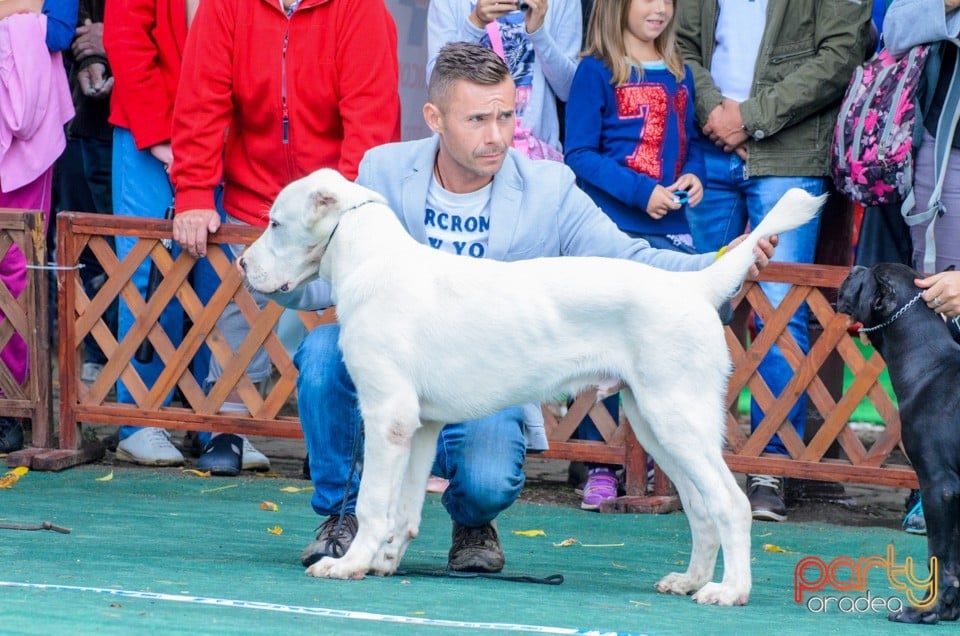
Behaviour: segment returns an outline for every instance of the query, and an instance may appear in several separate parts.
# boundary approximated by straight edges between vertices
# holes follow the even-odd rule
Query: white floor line
[[[633,636],[628,632],[615,632],[534,625],[447,620],[332,609],[230,599],[158,593],[108,588],[4,581],[0,580],[0,587],[50,591],[89,592],[127,598],[132,598],[270,611],[309,615],[332,618],[341,618],[416,625],[483,630],[493,630],[550,634],[597,636]]]

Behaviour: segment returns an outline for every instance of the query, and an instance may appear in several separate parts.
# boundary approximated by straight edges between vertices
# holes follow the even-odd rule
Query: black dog
[[[926,305],[913,281],[921,276],[911,268],[898,264],[878,264],[870,268],[854,267],[839,289],[838,310],[861,322],[871,342],[886,362],[899,405],[903,445],[918,476],[927,528],[928,554],[937,558],[940,570],[938,600],[932,607],[920,610],[908,605],[887,617],[892,621],[908,623],[931,623],[960,619],[960,443],[960,345],[955,342],[945,321]]]

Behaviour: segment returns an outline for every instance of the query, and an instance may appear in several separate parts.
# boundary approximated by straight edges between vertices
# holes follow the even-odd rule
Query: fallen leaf
[[[792,554],[796,554],[796,551],[788,550],[774,544],[768,544],[763,544],[763,550],[767,552],[779,553]]]
[[[268,533],[275,535],[281,535],[283,531],[283,529],[279,526],[273,526],[275,527],[268,528],[266,529]]]
[[[558,543],[553,543],[554,547],[567,547],[581,543],[576,539],[572,538],[568,538]]]
[[[315,487],[309,486],[311,487],[303,487],[287,486],[280,489],[281,492],[290,493],[296,493],[313,491]]]
[[[260,505],[260,510],[266,510],[276,512],[279,510],[278,505],[272,502],[267,501],[263,501]]]
[[[114,475],[113,471],[111,470],[108,474],[101,477],[95,478],[95,481],[102,481],[100,482],[110,481],[113,479]]]
[[[184,472],[190,473],[195,475],[195,476],[203,478],[207,478],[211,476],[210,471],[202,471],[194,469],[180,469]]]
[[[204,489],[199,492],[203,494],[221,491],[239,487],[235,484],[231,484],[233,485],[228,485],[220,487],[208,489]]]
[[[514,535],[526,537],[531,537],[546,536],[546,534],[543,530],[539,529],[533,529],[529,530],[514,530],[513,533]]]
[[[25,466],[19,466],[7,472],[7,473],[0,478],[0,488],[6,489],[11,487],[24,475],[30,470]]]

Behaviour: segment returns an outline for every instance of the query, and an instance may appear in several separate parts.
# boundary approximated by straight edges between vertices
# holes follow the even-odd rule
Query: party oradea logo
[[[816,613],[839,612],[843,613],[896,612],[903,608],[904,602],[921,611],[928,609],[937,601],[939,565],[936,557],[930,557],[928,575],[924,577],[918,576],[912,557],[905,557],[902,563],[897,563],[894,545],[888,544],[885,556],[862,556],[858,558],[839,556],[827,562],[817,556],[807,556],[799,560],[794,570],[794,599],[796,603],[805,605],[809,611]],[[887,585],[900,594],[874,593]]]

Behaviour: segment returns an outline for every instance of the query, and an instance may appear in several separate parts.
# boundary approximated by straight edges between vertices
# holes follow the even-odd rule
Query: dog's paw
[[[353,579],[358,580],[364,578],[368,568],[358,568],[352,565],[348,562],[346,557],[338,558],[324,557],[321,560],[307,568],[306,574],[310,576],[321,578],[346,579]]]
[[[371,563],[370,570],[371,573],[382,576],[389,576],[395,573],[399,565],[401,555],[400,546],[395,546],[391,544],[384,547],[376,553]]]
[[[745,605],[748,600],[749,593],[732,586],[711,582],[703,586],[693,595],[693,599],[699,604],[705,604],[727,606],[734,606]]]
[[[655,588],[658,592],[662,593],[680,595],[687,595],[691,594],[699,589],[703,586],[704,581],[695,579],[687,573],[679,573],[675,572],[669,574],[656,583]]]

